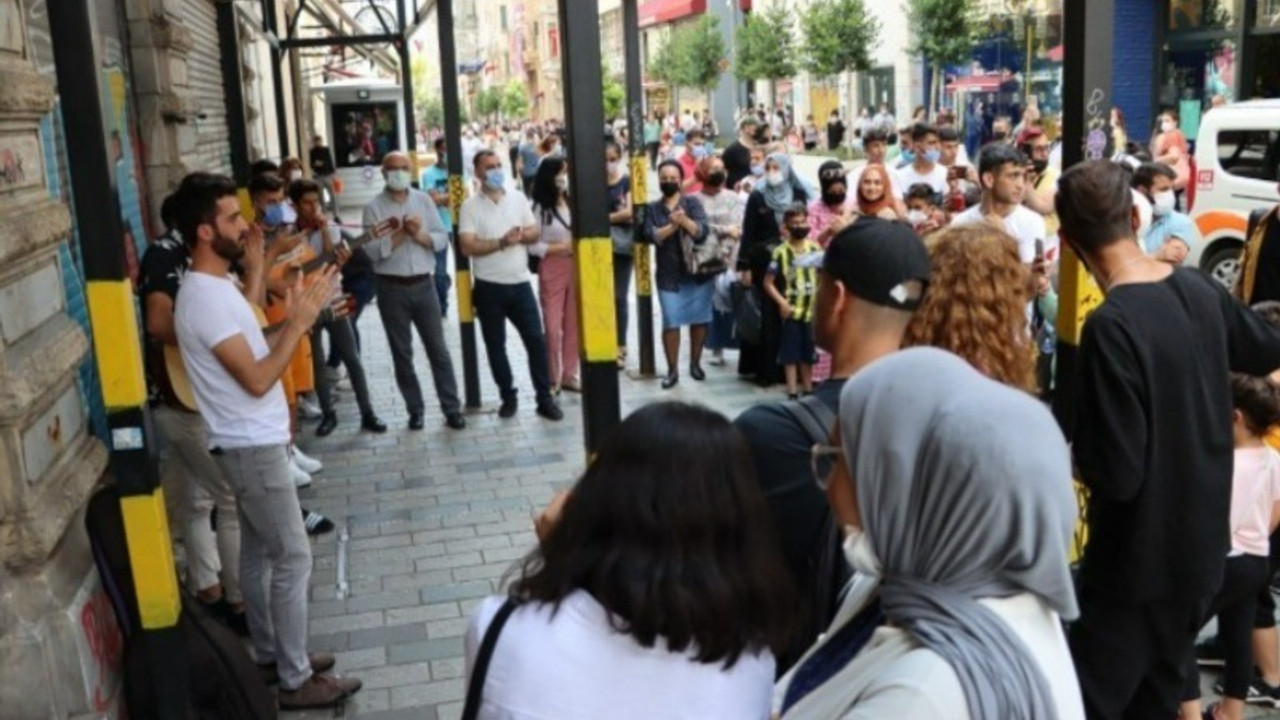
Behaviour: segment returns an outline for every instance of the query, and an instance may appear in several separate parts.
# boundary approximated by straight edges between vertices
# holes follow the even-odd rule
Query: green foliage
[[[602,68],[602,86],[604,117],[608,120],[615,119],[623,116],[625,103],[625,88],[620,78],[610,74],[607,68]]]
[[[863,0],[814,0],[808,7],[801,19],[805,39],[803,66],[817,77],[828,77],[850,71],[869,71],[872,66],[871,54],[878,43],[880,22],[868,12]],[[964,4],[956,0],[946,0],[953,5]]]
[[[524,84],[518,80],[512,79],[502,91],[501,104],[501,113],[509,119],[524,119],[528,113],[528,98]]]
[[[911,53],[924,59],[935,68],[965,63],[971,57],[973,46],[977,36],[977,8],[973,0],[909,0],[905,8],[915,38],[909,48]]]
[[[715,87],[718,82],[725,51],[723,40],[720,34],[718,17],[703,15],[696,22],[685,25],[673,31],[658,49],[649,72],[652,77],[670,86],[693,88],[706,92]]]
[[[480,90],[476,95],[474,99],[474,105],[476,113],[481,116],[490,117],[494,116],[501,110],[504,91],[496,87],[488,87]]]
[[[743,25],[739,27],[736,38],[737,50],[734,70],[736,77],[743,80],[766,79],[773,80],[793,77],[797,70],[795,60],[797,53],[793,18],[788,8],[780,3],[760,12],[749,15]]]
[[[432,127],[436,128],[443,127],[444,114],[442,100],[436,96],[415,101],[415,114],[416,118],[419,123],[425,123],[428,127]]]

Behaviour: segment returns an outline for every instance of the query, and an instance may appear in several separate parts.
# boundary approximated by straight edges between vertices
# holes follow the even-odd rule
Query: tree
[[[625,89],[620,79],[616,76],[610,74],[607,68],[602,68],[602,86],[604,113],[606,120],[616,119],[623,116],[625,103]]]
[[[933,84],[927,104],[930,111],[935,107],[935,101],[941,89],[941,75],[945,66],[966,63],[971,56],[973,45],[976,41],[978,20],[976,6],[973,0],[910,0],[905,7],[910,25],[915,31],[915,38],[909,49],[911,53],[924,59],[933,69]]]
[[[487,87],[480,90],[475,97],[475,110],[478,115],[491,118],[501,111],[503,95],[503,91],[496,87]]]
[[[518,80],[512,79],[503,90],[501,104],[501,113],[509,119],[524,119],[528,113],[528,99],[524,85]]]
[[[681,87],[697,89],[705,93],[715,87],[718,82],[725,51],[723,40],[720,34],[718,17],[703,15],[698,21],[675,29],[659,47],[649,72],[652,77],[674,89]]]
[[[431,128],[439,128],[443,126],[444,114],[442,100],[437,97],[425,98],[421,103],[415,103],[415,113],[419,122],[424,123]]]
[[[801,20],[806,40],[802,62],[806,70],[818,77],[829,77],[852,71],[866,72],[872,68],[871,53],[878,44],[880,22],[868,12],[863,0],[814,0],[806,10]]]
[[[747,17],[747,21],[738,31],[736,39],[737,49],[734,72],[737,78],[744,80],[766,79],[771,81],[770,107],[774,105],[774,80],[793,77],[796,73],[796,41],[793,18],[786,6],[780,3]]]

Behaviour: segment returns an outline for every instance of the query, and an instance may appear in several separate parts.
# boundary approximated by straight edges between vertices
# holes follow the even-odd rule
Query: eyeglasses
[[[843,460],[844,452],[842,447],[819,443],[812,445],[810,453],[811,468],[816,486],[825,493],[828,488],[830,476],[837,462]]]

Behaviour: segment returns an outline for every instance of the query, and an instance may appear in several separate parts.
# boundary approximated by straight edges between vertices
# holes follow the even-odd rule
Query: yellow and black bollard
[[[623,0],[623,25],[625,41],[626,92],[630,162],[630,176],[633,213],[633,246],[636,300],[636,323],[639,349],[640,377],[656,378],[653,316],[652,245],[646,242],[643,233],[643,224],[649,196],[647,185],[648,166],[644,137],[644,116],[640,53],[641,38],[638,20],[638,0]]]

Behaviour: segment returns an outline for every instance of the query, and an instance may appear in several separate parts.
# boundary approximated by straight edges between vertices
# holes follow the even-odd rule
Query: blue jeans
[[[492,375],[504,401],[515,398],[517,393],[505,347],[507,320],[514,325],[521,338],[528,356],[529,371],[539,405],[553,401],[550,389],[549,356],[538,304],[530,283],[504,284],[475,280],[473,294],[476,317],[479,321]]]
[[[449,252],[448,247],[435,253],[436,266],[434,278],[442,316],[447,316],[449,295],[452,284],[451,276],[448,271],[448,258]]]

